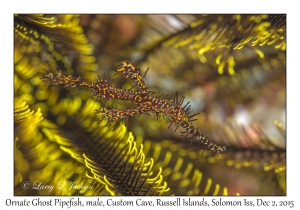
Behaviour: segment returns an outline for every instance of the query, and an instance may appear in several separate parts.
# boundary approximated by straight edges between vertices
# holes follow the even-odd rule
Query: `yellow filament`
[[[210,189],[212,183],[212,179],[209,178],[207,181],[207,185],[206,186],[203,194],[206,195],[208,194],[208,192]]]
[[[216,184],[215,191],[213,192],[213,196],[219,195],[218,194],[220,188],[220,185],[218,184]]]

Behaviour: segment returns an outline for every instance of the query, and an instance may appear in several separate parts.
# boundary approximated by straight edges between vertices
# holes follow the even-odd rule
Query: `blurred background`
[[[124,152],[126,143],[118,143],[130,138],[131,132],[134,137],[132,144],[145,158],[144,168],[139,175],[142,180],[145,170],[149,174],[144,177],[149,186],[140,186],[151,189],[146,195],[286,195],[286,16],[281,14],[243,15],[201,15],[197,14],[179,15],[89,15],[22,15],[14,15],[14,118],[15,122],[14,135],[14,195],[127,195],[127,188],[135,188],[126,178],[126,173],[134,173],[138,170],[129,153]],[[168,128],[169,124],[163,119],[157,120],[154,115],[144,114],[124,120],[115,131],[112,127],[106,127],[106,122],[98,124],[93,119],[94,109],[100,109],[100,104],[92,98],[92,91],[86,88],[67,88],[45,85],[40,79],[44,69],[57,74],[57,67],[65,74],[81,75],[86,81],[96,81],[97,77],[110,77],[112,86],[125,89],[130,88],[136,84],[122,74],[115,75],[119,56],[129,58],[133,64],[141,68],[142,76],[149,67],[148,73],[144,79],[148,89],[155,92],[157,97],[163,94],[169,98],[177,91],[179,97],[185,96],[185,102],[190,102],[192,113],[199,113],[193,123],[206,136],[213,140],[219,145],[224,145],[228,148],[225,153],[215,156],[206,151],[202,157],[203,147],[194,144],[190,145],[180,134],[180,128],[175,132],[175,125]],[[56,185],[60,182],[93,185],[94,189],[50,190],[23,189],[22,184],[26,179],[32,183],[43,180],[43,185]],[[135,108],[132,103],[117,100],[110,100],[105,105],[121,109]],[[123,153],[124,158],[115,163],[113,158],[107,160],[99,154],[104,154],[108,148],[115,148],[112,158]],[[153,174],[160,174],[159,183],[165,183],[156,190],[148,179]],[[121,178],[110,172],[122,168]],[[125,163],[133,164],[132,170],[128,169]],[[133,190],[133,194],[140,195],[140,190]],[[89,159],[82,154],[90,154]],[[133,90],[139,90],[137,86]]]

